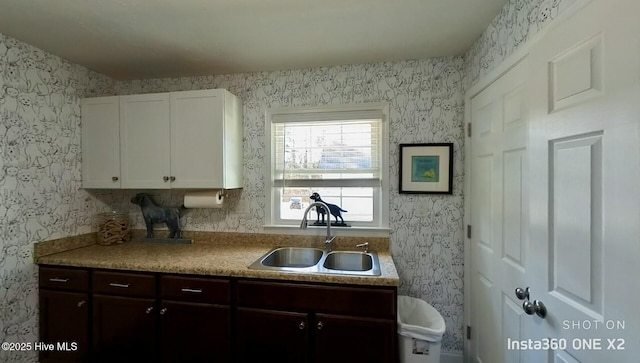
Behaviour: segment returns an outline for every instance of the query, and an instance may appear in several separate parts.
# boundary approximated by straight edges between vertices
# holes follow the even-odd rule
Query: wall
[[[487,75],[520,47],[528,41],[561,13],[573,4],[577,0],[509,0],[476,42],[475,41],[465,55],[465,74],[467,78],[465,84],[465,89],[477,83],[482,77]]]
[[[462,87],[464,61],[460,58],[436,59],[261,73],[125,82],[118,83],[118,94],[128,94],[212,88],[225,88],[240,97],[244,104],[244,139],[245,185],[242,191],[233,195],[226,209],[194,210],[186,216],[187,229],[196,230],[254,232],[263,232],[266,204],[265,176],[263,170],[265,150],[265,110],[274,107],[302,106],[375,102],[387,102],[390,107],[390,216],[392,252],[402,280],[400,293],[423,298],[436,307],[445,317],[448,328],[443,341],[444,350],[462,350],[463,297],[462,293],[463,249],[462,217],[463,143],[462,115],[463,110]],[[412,195],[398,195],[398,143],[454,142],[454,196]],[[95,195],[103,201],[117,207],[128,208],[135,218],[138,227],[143,228],[139,209],[128,201],[133,192],[101,192]],[[165,204],[180,205],[182,196],[181,192],[155,191],[154,195]],[[249,205],[249,214],[237,213],[241,198],[246,198]],[[420,217],[415,213],[417,208],[426,209],[426,216]]]
[[[38,332],[37,272],[32,260],[33,242],[85,233],[91,230],[92,216],[98,206],[92,197],[80,189],[80,136],[79,97],[114,94],[114,83],[107,78],[0,33],[0,292],[0,342],[37,342]],[[0,362],[36,361],[34,352],[7,352],[0,350]]]

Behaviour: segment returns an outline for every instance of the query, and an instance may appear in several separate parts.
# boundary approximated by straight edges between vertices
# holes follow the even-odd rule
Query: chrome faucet
[[[328,252],[332,251],[331,250],[332,243],[336,236],[331,236],[331,215],[329,212],[329,207],[325,203],[319,202],[312,202],[307,208],[304,212],[303,218],[300,225],[300,229],[306,229],[308,221],[307,219],[307,215],[310,209],[315,206],[319,206],[323,208],[326,212],[327,218],[327,230],[326,239],[324,245],[324,249]]]

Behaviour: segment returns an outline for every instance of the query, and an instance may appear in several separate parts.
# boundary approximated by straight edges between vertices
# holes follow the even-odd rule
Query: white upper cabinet
[[[158,189],[170,189],[170,154],[171,150],[170,143],[170,93],[120,96],[120,148],[121,156],[122,188],[133,189],[145,188]]]
[[[217,89],[112,97],[116,102],[115,120],[108,123],[116,125],[115,139],[110,135],[110,142],[93,142],[94,139],[106,138],[103,131],[95,131],[102,134],[85,136],[84,131],[85,114],[83,109],[83,156],[86,148],[88,155],[102,155],[107,145],[119,149],[118,185],[96,184],[83,183],[84,188],[166,189],[170,188],[193,189],[228,189],[241,188],[243,184],[242,109],[241,101],[226,90]],[[98,169],[105,163],[101,161],[95,166],[88,166],[83,161],[83,172]],[[92,122],[102,122],[107,118],[114,118],[113,112],[97,120]],[[91,100],[99,99],[85,99],[83,105]],[[108,181],[114,184],[109,174]]]
[[[107,97],[89,98],[81,100],[82,123],[81,127],[82,135],[82,182],[84,188],[101,188],[106,189],[121,188],[119,132],[119,98],[115,96]]]
[[[243,156],[242,141],[241,104],[238,98],[223,89],[181,92],[172,93],[170,101],[171,107],[171,188],[222,188],[226,189],[241,188],[243,183],[242,172]]]

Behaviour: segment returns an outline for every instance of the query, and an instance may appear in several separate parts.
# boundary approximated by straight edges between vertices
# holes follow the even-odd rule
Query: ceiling
[[[0,32],[118,80],[140,79],[266,71],[463,55],[499,12],[507,0],[53,0],[0,0]]]

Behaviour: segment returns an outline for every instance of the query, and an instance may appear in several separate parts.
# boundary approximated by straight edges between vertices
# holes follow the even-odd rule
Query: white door
[[[169,93],[122,96],[120,98],[120,135],[122,188],[144,188],[165,189],[170,188],[170,114]]]
[[[174,179],[170,185],[174,188],[220,188],[224,186],[223,179],[224,167],[223,163],[224,135],[224,90],[206,90],[179,92],[171,93],[171,175]]]
[[[528,57],[531,66],[529,163],[530,239],[528,251],[527,285],[531,288],[531,299],[542,301],[548,311],[545,318],[530,316],[525,327],[527,337],[536,340],[551,338],[563,346],[546,351],[531,351],[529,362],[640,362],[640,285],[637,280],[640,274],[640,0],[594,0],[572,16],[553,28],[531,50]]]
[[[593,0],[550,28],[516,67],[471,100],[473,135],[471,142],[471,220],[473,227],[470,258],[470,291],[469,322],[473,329],[468,358],[474,362],[589,362],[640,362],[640,312],[640,294],[637,279],[640,274],[640,21],[640,0]],[[527,129],[527,141],[520,143],[507,132],[506,124],[517,109]],[[518,82],[510,81],[521,67],[526,70],[524,102],[505,106]],[[517,287],[530,287],[528,300],[535,306],[545,306],[546,314],[524,314],[522,303],[514,294]]]
[[[506,339],[523,339],[525,316],[519,302],[513,294],[514,288],[525,283],[528,270],[526,256],[527,232],[527,125],[525,96],[529,62],[525,59],[471,100],[471,119],[473,127],[471,142],[471,222],[473,229],[471,243],[470,276],[469,280],[471,295],[468,320],[473,329],[469,352],[473,362],[498,363],[520,362],[520,351],[506,351]]]
[[[120,188],[120,169],[119,98],[114,96],[81,99],[82,163],[82,184],[84,188],[101,188],[105,189]]]

